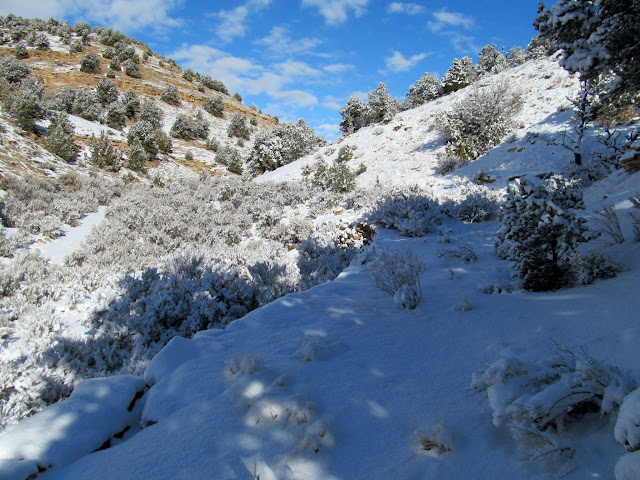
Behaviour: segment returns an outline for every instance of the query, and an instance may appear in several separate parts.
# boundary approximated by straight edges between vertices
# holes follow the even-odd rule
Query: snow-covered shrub
[[[153,129],[158,129],[162,127],[162,122],[164,114],[161,108],[156,104],[154,100],[146,100],[141,103],[136,119],[146,121],[151,125]]]
[[[502,193],[498,191],[493,191],[483,186],[472,184],[467,184],[462,186],[461,191],[452,198],[447,199],[441,204],[441,208],[445,214],[451,218],[472,223],[487,221],[495,218],[499,210],[499,206],[503,199]]]
[[[462,244],[457,244],[455,247],[446,249],[440,249],[438,252],[438,257],[444,261],[461,262],[473,262],[478,260],[478,257],[472,245],[467,243]]]
[[[476,69],[480,75],[496,74],[509,68],[509,65],[503,53],[496,48],[495,44],[491,45],[487,45],[481,49],[478,55],[478,63]]]
[[[172,137],[186,139],[205,138],[207,132],[202,132],[199,127],[194,118],[184,114],[179,114],[176,119],[169,132]],[[208,129],[208,122],[207,124],[207,131]]]
[[[120,100],[125,107],[125,110],[127,118],[135,118],[140,110],[141,104],[139,98],[133,89],[129,88],[124,92],[120,98]]]
[[[205,148],[210,151],[217,152],[220,147],[220,146],[217,140],[214,137],[210,137],[212,138],[207,139],[205,144]]]
[[[521,109],[521,101],[520,94],[507,83],[503,82],[497,85],[481,88],[476,88],[464,99],[457,104],[452,111],[438,115],[436,119],[436,126],[442,134],[447,145],[447,153],[464,161],[472,161],[484,154],[492,147],[498,144],[510,130],[512,126],[512,118]]]
[[[366,114],[367,124],[377,123],[381,122],[388,123],[394,118],[398,110],[398,100],[389,94],[386,84],[381,82],[376,88],[368,93],[368,101],[366,107]]]
[[[615,414],[627,394],[637,387],[632,378],[617,367],[603,364],[590,357],[583,348],[579,353],[556,346],[554,355],[545,360],[532,362],[515,358],[503,357],[472,376],[471,391],[485,396],[492,411],[494,426],[505,426],[515,439],[525,444],[532,460],[550,463],[571,459],[576,451],[563,434],[575,424],[584,421],[588,413],[598,413],[603,416]]]
[[[217,80],[213,80],[209,75],[205,75],[201,77],[201,83],[206,87],[212,90],[217,91],[226,95],[229,95],[229,92],[223,82]]]
[[[217,117],[223,117],[224,103],[221,96],[217,95],[218,96],[209,96],[203,104],[203,108],[209,113]]]
[[[512,68],[521,65],[527,61],[527,51],[519,46],[517,46],[510,49],[505,56],[508,66]]]
[[[101,116],[102,109],[100,101],[96,93],[91,91],[81,91],[76,92],[76,93],[72,109],[73,114],[91,121],[97,120]]]
[[[566,274],[568,270],[572,254],[578,244],[588,240],[585,219],[577,217],[575,210],[584,208],[581,194],[563,177],[556,175],[542,181],[536,182],[519,179],[509,190],[506,200],[500,211],[500,227],[496,235],[496,253],[502,258],[516,262],[514,266],[517,277],[524,279],[524,288],[535,291],[556,289],[567,283]]]
[[[387,228],[396,228],[402,235],[411,237],[422,236],[431,232],[446,218],[442,212],[438,203],[430,191],[424,191],[417,187],[406,188],[393,190],[385,194],[371,212],[370,218],[375,223]]]
[[[134,137],[132,141],[129,144],[130,148],[125,165],[130,170],[146,173],[146,162],[152,159],[154,157],[145,148],[139,137]]]
[[[104,107],[118,100],[119,94],[116,83],[112,80],[104,78],[100,79],[96,87],[96,93],[101,104]]]
[[[31,74],[31,70],[28,64],[15,59],[5,54],[0,60],[0,75],[6,79],[10,83],[18,83],[29,76]]]
[[[35,38],[34,45],[38,50],[46,50],[50,48],[49,40],[47,35],[43,33],[38,33]]]
[[[108,126],[118,130],[122,129],[125,125],[127,117],[126,108],[119,100],[110,104],[106,110],[104,118]]]
[[[249,355],[237,354],[229,359],[225,360],[224,371],[226,378],[233,378],[237,376],[253,375],[258,369],[258,363],[255,355]]]
[[[367,125],[366,111],[367,113],[366,105],[360,97],[354,96],[348,100],[346,105],[340,109],[340,114],[342,118],[340,124],[340,130],[348,135],[353,133],[363,127]]]
[[[73,54],[74,53],[78,53],[83,51],[83,47],[81,42],[79,40],[75,39],[76,40],[71,41],[69,48],[69,53]]]
[[[596,227],[596,231],[601,235],[605,235],[610,238],[609,244],[611,245],[624,243],[624,236],[620,224],[619,218],[613,205],[609,205],[594,213],[593,221]]]
[[[153,158],[158,152],[158,144],[157,146],[153,125],[145,120],[139,120],[129,127],[127,134],[127,143],[132,147],[136,140],[137,140],[147,153],[149,158]]]
[[[355,148],[348,145],[345,145],[341,146],[338,152],[337,162],[340,163],[344,163],[350,161],[353,157],[353,153],[355,149]]]
[[[620,407],[614,431],[615,439],[626,448],[628,452],[640,451],[640,389],[636,389],[627,395],[624,399]]]
[[[45,145],[48,151],[68,162],[74,161],[79,150],[78,146],[74,143],[73,136],[74,127],[68,119],[67,114],[63,112],[52,118],[48,134],[46,138]]]
[[[181,101],[179,95],[177,87],[174,85],[168,85],[163,91],[160,96],[161,100],[167,103],[175,106],[180,105]]]
[[[18,43],[14,48],[14,55],[16,59],[25,59],[29,57],[29,54],[25,44],[23,43]]]
[[[87,73],[100,73],[100,60],[98,56],[91,52],[87,52],[83,57],[80,63],[80,71]]]
[[[454,438],[454,433],[451,427],[445,426],[443,422],[436,416],[433,423],[419,428],[414,432],[413,437],[414,449],[419,454],[437,457],[453,450]]]
[[[388,294],[394,298],[394,302],[404,309],[415,309],[420,303],[422,298],[421,283],[421,277],[425,270],[425,265],[409,250],[397,253],[386,250],[380,250],[374,258],[368,262],[365,274],[375,288]]]
[[[35,121],[44,118],[45,113],[43,106],[43,94],[45,86],[41,79],[36,80],[29,76],[18,83],[10,84],[2,96],[2,106],[6,113],[23,129],[28,132],[34,132],[36,128]]]
[[[90,154],[89,161],[100,168],[111,171],[118,171],[120,168],[122,160],[122,155],[120,151],[115,148],[106,131],[102,130],[97,138],[93,134],[89,146]]]
[[[470,57],[464,57],[460,59],[455,58],[450,67],[441,80],[443,92],[447,94],[457,91],[473,83],[476,79],[477,75],[474,68],[473,63]]]
[[[437,163],[437,170],[440,175],[445,175],[454,171],[457,169],[461,162],[458,158],[452,155],[446,154],[448,155],[439,155]]]
[[[155,141],[159,151],[163,153],[170,153],[172,150],[172,145],[173,145],[171,137],[161,129],[154,130]]]
[[[232,116],[229,125],[227,129],[227,133],[229,137],[237,137],[242,138],[248,140],[250,137],[250,133],[246,121],[246,117],[238,113],[237,113]]]
[[[312,152],[325,143],[323,138],[316,135],[314,130],[307,125],[301,118],[296,124],[288,123],[280,124],[270,131],[259,133],[255,138],[248,161],[249,168],[254,175],[261,174],[292,162]]]
[[[401,103],[401,110],[405,110],[414,108],[439,97],[444,93],[440,82],[438,78],[426,72],[415,84],[411,85],[406,95],[406,99]]]
[[[324,190],[330,190],[337,193],[345,193],[351,191],[355,186],[355,180],[356,174],[344,163],[333,163],[328,164],[323,159],[318,159],[316,163],[312,166],[306,179],[312,186]]]
[[[225,146],[218,148],[215,158],[216,162],[221,164],[227,166],[231,165],[232,163],[240,161],[240,154],[238,150],[231,146],[225,145]]]
[[[577,252],[571,257],[570,266],[570,272],[572,279],[572,283],[584,285],[592,284],[596,279],[607,279],[616,277],[622,269],[622,267],[598,252],[592,249],[588,254],[582,254]]]
[[[133,59],[129,59],[122,63],[122,67],[126,75],[131,77],[134,78],[141,78],[141,75],[139,71],[138,65]]]

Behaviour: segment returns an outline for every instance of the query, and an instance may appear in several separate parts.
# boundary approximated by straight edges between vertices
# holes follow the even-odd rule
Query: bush
[[[342,145],[338,151],[338,155],[337,159],[338,163],[344,163],[349,161],[354,158],[353,157],[353,153],[355,149],[355,148],[348,145]]]
[[[25,59],[29,57],[29,54],[25,44],[23,43],[19,43],[15,46],[14,51],[14,55],[16,59]]]
[[[129,153],[126,164],[126,167],[131,170],[140,172],[145,173],[147,169],[146,168],[146,161],[151,160],[152,156],[148,152],[138,138],[135,138],[131,144]]]
[[[133,89],[130,88],[124,92],[124,93],[121,97],[121,101],[125,108],[125,111],[127,118],[135,118],[140,110],[141,104],[139,99],[137,95]]]
[[[190,149],[185,154],[185,160],[190,161],[192,161],[194,158],[194,156]]]
[[[241,159],[238,150],[232,147],[228,146],[223,146],[217,150],[217,153],[215,157],[216,162],[226,166],[230,166],[233,164],[241,164]]]
[[[49,40],[47,35],[43,33],[38,33],[35,38],[34,45],[38,50],[46,50],[50,48]]]
[[[139,142],[141,147],[144,149],[147,154],[144,160],[153,158],[158,153],[158,146],[157,144],[153,126],[145,120],[138,120],[137,122],[130,126],[127,135],[127,142],[132,149],[133,149],[135,143]]]
[[[211,96],[206,99],[203,105],[204,110],[213,115],[217,117],[223,117],[224,104],[221,96],[217,95],[216,97]]]
[[[69,53],[73,54],[74,53],[78,53],[83,51],[83,48],[82,43],[78,40],[73,40],[70,44],[69,49]]]
[[[170,153],[172,150],[172,141],[170,136],[166,134],[163,130],[157,129],[154,132],[155,136],[155,140],[159,151],[163,153]]]
[[[201,77],[201,83],[206,87],[213,90],[217,91],[226,95],[229,95],[229,92],[226,87],[222,82],[218,80],[213,80],[209,75],[205,75]]]
[[[187,139],[206,138],[209,127],[208,122],[202,117],[199,111],[195,119],[183,114],[179,114],[171,128],[169,134],[173,137]]]
[[[62,113],[52,119],[51,123],[45,144],[47,150],[68,162],[75,160],[78,152],[78,146],[74,143],[72,135],[74,128],[64,113]]]
[[[183,71],[182,76],[184,79],[190,82],[192,82],[195,77],[194,72],[189,68],[188,68]]]
[[[309,181],[312,186],[325,190],[329,190],[338,193],[345,193],[351,191],[355,186],[355,179],[356,175],[345,163],[333,163],[329,166],[324,160],[320,159],[314,165],[309,174]]]
[[[19,83],[11,84],[8,89],[3,95],[2,102],[3,107],[9,116],[23,129],[28,132],[35,132],[36,126],[35,121],[44,118],[44,109],[42,105],[43,92],[45,87],[42,80],[35,80],[32,78],[26,78]]]
[[[410,86],[409,90],[406,95],[406,100],[402,102],[402,109],[405,110],[419,106],[427,102],[435,99],[441,96],[443,93],[442,87],[438,78],[426,72],[415,84]]]
[[[409,250],[399,253],[390,252],[382,249],[373,260],[367,263],[365,274],[375,288],[391,295],[396,303],[404,309],[415,309],[420,303],[422,298],[421,283],[421,277],[425,270],[425,265]]]
[[[89,161],[100,168],[115,172],[119,170],[122,160],[122,155],[120,151],[115,148],[107,133],[103,130],[97,138],[93,134],[89,146],[90,156]]]
[[[80,71],[87,73],[99,73],[101,69],[100,66],[100,61],[98,56],[91,52],[87,52],[83,57],[80,64]]]
[[[448,153],[464,161],[472,161],[485,153],[492,147],[498,144],[509,131],[511,127],[513,116],[521,109],[521,101],[519,93],[515,92],[506,82],[499,85],[482,89],[476,88],[463,100],[456,105],[453,111],[438,115],[436,119],[436,126],[443,135],[446,143]]]
[[[145,100],[140,106],[139,111],[137,115],[138,120],[145,121],[152,125],[152,129],[158,129],[162,127],[162,122],[164,114],[161,108],[157,106],[154,100]]]
[[[205,146],[208,150],[212,151],[217,152],[219,148],[219,143],[212,137],[209,139],[207,139]]]
[[[242,103],[242,96],[238,93],[236,92],[233,96],[234,99],[239,102]]]
[[[139,71],[137,63],[131,59],[129,59],[124,62],[122,66],[124,70],[125,74],[133,78],[141,78],[141,75]]]
[[[607,279],[616,277],[622,270],[620,266],[603,255],[592,249],[588,254],[575,253],[572,257],[570,263],[570,271],[573,283],[583,285],[588,285],[599,279]]]
[[[119,96],[119,94],[116,83],[111,80],[103,78],[98,83],[96,87],[96,93],[100,102],[103,107],[109,105],[117,100]]]
[[[73,114],[91,121],[97,120],[100,116],[102,112],[100,101],[96,92],[78,91],[75,95],[74,103],[72,108]]]
[[[523,280],[525,289],[535,291],[556,290],[567,283],[567,275],[574,250],[578,244],[587,240],[585,220],[576,216],[575,210],[584,208],[581,196],[570,183],[560,176],[553,176],[547,180],[535,183],[524,180],[518,181],[509,190],[507,198],[500,211],[500,227],[497,233],[496,252],[501,258],[513,261],[517,276]]]
[[[168,85],[160,95],[161,100],[167,103],[175,106],[180,105],[181,101],[179,95],[177,87],[173,85]]]
[[[249,140],[250,136],[249,130],[247,126],[246,119],[243,115],[236,113],[232,117],[229,125],[227,131],[228,137],[237,137]]]
[[[32,73],[30,68],[27,64],[6,55],[0,59],[0,75],[6,79],[10,83],[18,83],[29,76]]]
[[[110,104],[106,111],[105,118],[107,125],[115,129],[121,129],[125,125],[127,114],[125,106],[121,102],[117,101]]]

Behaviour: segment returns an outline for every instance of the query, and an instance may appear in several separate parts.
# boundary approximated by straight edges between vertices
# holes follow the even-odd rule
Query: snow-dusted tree
[[[118,89],[116,83],[112,80],[104,78],[97,83],[96,89],[96,93],[100,102],[103,107],[108,105],[114,102],[118,99],[119,95]]]
[[[512,88],[508,83],[504,82],[497,85],[481,88],[474,87],[471,93],[456,105],[452,111],[441,114],[436,117],[436,126],[444,136],[448,153],[458,159],[464,161],[472,161],[485,153],[492,147],[498,144],[511,128],[513,116],[521,109],[521,99],[518,91]]]
[[[174,105],[180,105],[181,101],[179,95],[177,87],[174,85],[168,85],[160,95],[160,99],[169,104]]]
[[[640,35],[640,3],[636,0],[559,0],[550,8],[546,8],[541,1],[534,25],[544,36],[550,39],[563,50],[561,65],[567,70],[580,73],[582,80],[590,80],[612,71],[615,75],[615,80],[609,86],[610,93],[637,93],[640,89],[640,65],[637,60],[640,56],[640,46],[636,40]]]
[[[21,42],[19,42],[14,48],[14,55],[16,59],[24,59],[29,57],[29,54],[25,44]]]
[[[342,118],[340,125],[340,130],[348,135],[353,133],[366,125],[366,106],[362,99],[357,96],[352,96],[347,102],[347,103],[340,111]]]
[[[449,69],[442,78],[442,87],[445,94],[449,94],[467,86],[474,82],[476,78],[475,70],[473,66],[473,63],[470,57],[464,57],[460,59],[455,58]]]
[[[477,70],[480,75],[493,74],[499,73],[509,68],[507,60],[502,52],[494,45],[487,45],[482,48],[478,55],[478,61]]]
[[[91,52],[86,53],[81,60],[80,67],[80,71],[87,73],[100,73],[100,61],[98,56]]]
[[[161,108],[156,104],[154,100],[146,100],[140,105],[141,106],[137,115],[137,119],[146,121],[152,125],[153,129],[161,128],[164,114]]]
[[[202,116],[201,112],[199,112],[195,119],[187,115],[179,114],[171,128],[169,133],[172,137],[185,139],[206,138],[208,133],[209,125],[207,121]]]
[[[557,175],[538,182],[519,180],[510,188],[505,202],[500,211],[500,227],[497,233],[496,250],[499,257],[515,262],[516,275],[523,280],[525,289],[536,291],[554,290],[564,285],[572,254],[578,244],[588,240],[585,219],[577,217],[575,210],[584,208],[581,195],[569,181]]]
[[[146,172],[146,161],[152,158],[142,144],[138,138],[135,138],[131,144],[129,154],[125,166],[130,169],[136,171],[142,172]]]
[[[137,141],[140,145],[148,154],[149,159],[154,157],[158,151],[158,147],[155,138],[154,128],[152,124],[145,120],[138,120],[137,122],[130,126],[127,135],[127,142],[133,151],[134,145]]]
[[[188,68],[183,71],[182,76],[185,79],[190,82],[192,82],[195,77],[194,72],[189,68]]]
[[[441,96],[443,92],[439,79],[429,73],[425,73],[415,84],[410,86],[409,90],[406,95],[406,100],[402,102],[401,107],[404,110],[416,107]]]
[[[46,50],[50,48],[49,40],[47,35],[46,34],[41,32],[37,34],[35,38],[34,45],[38,50]]]
[[[527,57],[536,59],[541,57],[553,55],[557,51],[557,47],[554,42],[545,36],[539,34],[534,37],[529,43],[526,48],[527,53]]]
[[[138,68],[138,64],[134,61],[132,59],[128,59],[123,63],[122,67],[126,75],[127,75],[133,78],[141,78],[141,75]]]
[[[513,68],[514,67],[521,65],[526,62],[527,58],[527,54],[526,50],[519,46],[517,46],[510,49],[506,55],[506,59],[509,67]]]
[[[76,92],[73,108],[73,114],[92,121],[97,120],[100,116],[102,111],[100,102],[96,92],[90,91],[81,91]]]
[[[4,55],[0,61],[0,75],[6,79],[10,83],[18,83],[31,74],[31,70],[29,65],[7,55]]]
[[[200,110],[198,110],[194,118],[194,122],[196,127],[196,134],[198,138],[206,139],[208,135],[210,126],[208,122]]]
[[[166,134],[163,130],[159,129],[154,130],[155,139],[156,143],[160,152],[166,153],[170,153],[172,149],[172,141],[170,136]]]
[[[76,92],[71,86],[65,85],[57,94],[54,98],[55,105],[55,109],[62,111],[64,111],[69,114],[73,113],[73,107],[76,97]]]
[[[120,151],[115,148],[106,131],[102,130],[97,138],[92,134],[89,146],[90,154],[89,161],[100,168],[114,172],[119,170],[122,162],[122,155]]]
[[[236,112],[232,117],[229,125],[227,129],[227,133],[229,137],[237,137],[242,138],[248,140],[250,137],[250,133],[246,121],[246,117]]]
[[[81,42],[79,40],[75,39],[70,43],[69,49],[69,53],[78,53],[83,51],[83,47]]]
[[[79,36],[80,36],[84,45],[89,45],[89,35],[91,32],[91,28],[89,24],[83,22],[79,22],[74,25],[74,33]]]
[[[126,107],[119,101],[115,101],[110,104],[107,109],[105,115],[105,119],[108,125],[111,127],[119,130],[124,126],[127,118]]]
[[[129,88],[123,94],[120,99],[120,100],[125,107],[125,110],[127,118],[135,118],[138,113],[140,109],[141,105],[139,98],[133,89]]]
[[[78,146],[74,143],[72,135],[74,128],[68,119],[66,113],[60,113],[52,118],[45,144],[47,150],[68,162],[74,161],[78,152]]]
[[[205,75],[201,77],[201,83],[206,87],[213,90],[217,91],[226,95],[229,95],[229,92],[223,82],[217,80],[213,80],[209,75]]]
[[[203,107],[207,112],[217,117],[223,117],[224,104],[221,95],[217,95],[215,96],[210,96],[204,101]]]
[[[394,118],[398,110],[398,101],[396,97],[389,95],[387,87],[385,83],[381,82],[376,88],[368,93],[368,101],[366,111],[367,124],[383,122],[388,123]]]
[[[215,157],[215,161],[223,165],[228,166],[235,162],[236,163],[241,163],[240,155],[237,149],[227,145],[226,145],[218,149]]]
[[[4,109],[16,122],[23,129],[28,132],[34,132],[36,127],[35,121],[44,118],[44,110],[42,106],[42,99],[45,86],[41,79],[36,80],[30,77],[18,83],[11,84],[3,96],[2,103]]]

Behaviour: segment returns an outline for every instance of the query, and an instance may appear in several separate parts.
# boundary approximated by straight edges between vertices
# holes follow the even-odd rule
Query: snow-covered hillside
[[[530,292],[520,289],[509,262],[497,258],[495,251],[497,220],[469,224],[449,217],[430,233],[415,238],[403,237],[397,231],[378,228],[372,245],[364,247],[335,280],[304,291],[292,293],[259,308],[223,328],[201,331],[189,339],[176,337],[156,355],[141,376],[125,375],[82,381],[69,398],[7,429],[0,437],[0,478],[83,479],[193,478],[282,480],[367,479],[573,479],[597,478],[623,480],[640,478],[640,452],[626,453],[637,445],[640,404],[637,393],[624,397],[640,383],[640,297],[640,242],[635,241],[632,217],[640,189],[640,175],[617,170],[585,188],[585,219],[595,232],[595,212],[612,205],[620,220],[623,242],[614,244],[605,234],[579,246],[584,253],[593,248],[622,266],[617,277],[551,292]],[[341,144],[356,147],[352,164],[364,163],[368,169],[356,179],[362,189],[430,187],[437,199],[450,198],[471,187],[474,175],[482,169],[497,180],[488,186],[499,192],[516,177],[571,172],[573,155],[561,142],[573,131],[569,97],[575,94],[578,84],[551,59],[540,59],[480,81],[487,84],[507,80],[522,91],[524,102],[513,133],[487,154],[444,177],[434,172],[438,156],[445,148],[433,124],[436,113],[450,110],[468,91],[464,90],[400,114],[388,125],[373,125],[258,179],[265,187],[276,181],[301,179],[303,168],[318,156],[334,159]],[[421,279],[422,302],[413,310],[401,309],[392,296],[373,288],[368,271],[376,257],[409,251],[425,266]],[[561,418],[553,435],[503,420],[505,411],[522,407],[545,412],[552,409]],[[369,214],[352,199],[305,219],[314,224],[346,225]],[[588,152],[598,148],[598,129],[591,129],[582,145]],[[300,209],[284,209],[285,227],[306,212]],[[476,387],[493,372],[498,380],[483,393]],[[596,400],[573,409],[584,398]],[[527,387],[530,397],[515,395]],[[623,414],[618,418],[617,407],[624,401]]]

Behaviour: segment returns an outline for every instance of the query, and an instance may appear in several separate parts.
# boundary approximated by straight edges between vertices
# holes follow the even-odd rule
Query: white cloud
[[[460,28],[468,30],[473,27],[474,23],[473,19],[461,13],[453,12],[449,12],[445,9],[442,9],[432,14],[435,20],[427,22],[427,25],[430,30],[435,33],[440,32],[447,28]]]
[[[401,13],[411,15],[417,15],[421,14],[425,12],[425,8],[421,5],[413,3],[393,2],[387,8],[388,13]]]
[[[315,8],[325,18],[325,22],[330,25],[337,25],[345,22],[348,18],[350,10],[357,17],[361,16],[366,10],[369,0],[302,0],[302,6],[305,7]]]
[[[327,95],[322,100],[322,106],[332,110],[338,111],[343,107],[346,102],[342,101],[339,99],[333,96]]]
[[[340,133],[340,129],[338,124],[333,124],[325,123],[315,127],[316,133],[321,135],[331,141],[337,138]]]
[[[341,73],[355,69],[355,66],[351,64],[344,64],[338,63],[336,64],[332,64],[324,66],[323,69],[327,72],[333,74]]]
[[[216,30],[217,35],[225,42],[230,42],[236,37],[241,37],[245,35],[247,27],[246,23],[250,14],[256,13],[270,5],[271,0],[249,0],[249,1],[230,10],[221,10],[213,15],[221,20]]]
[[[258,64],[248,59],[233,56],[221,50],[205,45],[188,45],[170,54],[171,57],[182,62],[185,66],[223,81],[230,91],[239,91],[247,95],[259,95],[264,94],[287,105],[294,105],[298,107],[308,107],[318,103],[318,98],[311,93],[298,89],[288,88],[292,83],[299,85],[322,76],[322,72],[303,62],[290,60],[266,66]]]
[[[320,39],[307,37],[295,40],[290,37],[288,28],[277,26],[272,28],[268,36],[255,41],[256,44],[265,46],[273,53],[280,56],[288,56],[296,54],[312,54],[314,48],[324,42]]]
[[[401,53],[395,50],[393,56],[389,57],[385,59],[387,70],[395,73],[408,71],[418,63],[429,55],[428,53],[422,53],[411,56],[407,58]]]
[[[0,9],[0,14],[13,13],[20,16],[29,17],[36,17],[45,19],[51,16],[60,19],[70,17],[81,19],[92,24],[98,24],[120,30],[125,33],[130,34],[141,29],[150,27],[156,30],[163,30],[169,27],[179,26],[183,23],[181,19],[170,16],[170,12],[182,4],[182,0],[61,0],[54,2],[47,0],[4,0]]]

